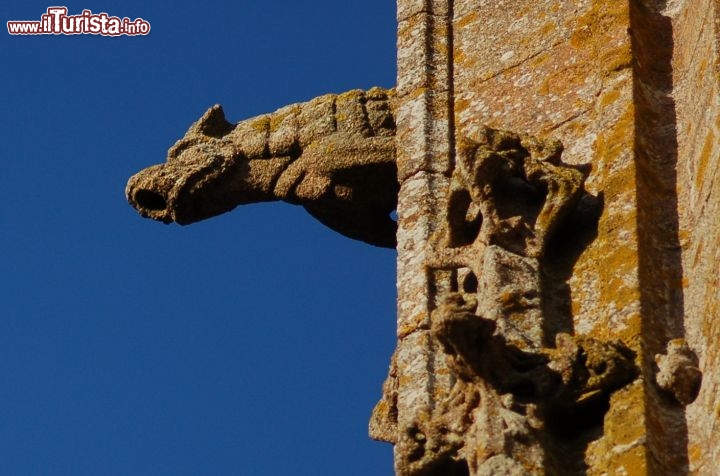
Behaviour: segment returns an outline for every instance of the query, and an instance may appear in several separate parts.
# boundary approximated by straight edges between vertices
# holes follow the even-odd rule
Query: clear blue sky
[[[200,2],[90,1],[63,3],[73,15],[85,9],[151,22],[150,36],[112,38],[96,36],[10,36],[4,26],[7,20],[38,20],[53,3],[30,1],[1,4],[0,65],[0,161],[0,476],[269,475],[392,475],[392,446],[367,438],[367,421],[385,378],[395,336],[395,252],[348,240],[317,223],[300,208],[284,204],[251,205],[192,226],[165,225],[140,218],[124,199],[126,178],[146,166],[164,161],[167,150],[210,105],[222,103],[231,122],[330,92],[395,84],[395,4],[386,0],[328,1],[204,1]]]

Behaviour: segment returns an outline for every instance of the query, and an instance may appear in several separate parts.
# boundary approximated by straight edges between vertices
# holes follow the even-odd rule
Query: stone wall
[[[688,440],[688,455],[692,474],[710,475],[717,472],[717,463],[720,459],[720,442],[716,437],[720,422],[720,324],[717,318],[720,313],[720,228],[718,220],[720,216],[720,129],[720,93],[718,82],[720,70],[718,50],[718,2],[710,0],[676,2],[671,11],[674,29],[674,53],[673,57],[674,97],[676,106],[678,151],[677,176],[679,227],[679,242],[682,253],[682,285],[684,292],[684,324],[688,341],[699,356],[704,378],[698,399],[687,408]]]
[[[718,264],[720,260],[720,207],[718,71],[716,0],[662,2],[598,0],[554,1],[398,0],[397,157],[400,183],[398,249],[398,349],[387,389],[391,387],[392,424],[376,425],[376,435],[395,443],[397,474],[465,474],[447,458],[435,466],[413,466],[407,455],[434,451],[426,441],[437,409],[453,391],[455,380],[432,332],[432,319],[443,287],[452,287],[452,277],[432,272],[432,257],[437,251],[434,237],[446,219],[447,199],[460,141],[482,142],[485,126],[563,141],[562,161],[586,173],[587,202],[598,211],[573,218],[556,233],[541,260],[542,310],[548,323],[545,345],[552,349],[554,336],[563,333],[622,343],[634,352],[639,377],[610,395],[599,424],[570,423],[545,443],[544,470],[551,475],[563,466],[574,474],[711,474],[720,452],[712,433],[720,417],[718,402],[718,341]],[[680,381],[658,387],[656,355],[665,354],[669,342],[682,347],[683,338],[698,355],[705,378],[698,399],[687,407],[676,396],[694,383]],[[565,434],[572,435],[573,443],[562,440]]]

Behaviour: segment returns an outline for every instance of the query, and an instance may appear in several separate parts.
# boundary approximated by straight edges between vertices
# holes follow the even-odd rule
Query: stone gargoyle
[[[280,200],[303,206],[316,219],[345,236],[378,246],[392,248],[396,246],[396,224],[391,215],[396,208],[398,191],[395,148],[394,90],[373,88],[367,91],[354,90],[338,95],[328,94],[307,102],[283,107],[275,112],[232,124],[227,121],[219,104],[210,108],[169,151],[166,162],[146,168],[130,178],[126,190],[127,200],[142,216],[168,223],[189,224],[229,211],[242,204]]]

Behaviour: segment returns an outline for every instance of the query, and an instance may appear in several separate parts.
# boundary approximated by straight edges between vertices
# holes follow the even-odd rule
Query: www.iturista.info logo
[[[80,15],[67,15],[68,9],[62,6],[48,7],[47,12],[41,16],[41,21],[7,21],[8,34],[15,35],[32,35],[51,34],[60,35],[90,34],[108,36],[115,36],[126,35],[130,36],[141,35],[147,35],[150,31],[150,23],[140,18],[133,20],[111,16],[106,13],[95,14],[86,9]]]

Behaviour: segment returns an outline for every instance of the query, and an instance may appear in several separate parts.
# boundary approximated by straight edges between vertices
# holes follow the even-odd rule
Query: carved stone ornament
[[[367,91],[355,90],[338,95],[323,95],[308,102],[284,107],[275,112],[232,124],[226,120],[221,106],[217,105],[209,109],[168,152],[167,162],[143,170],[129,180],[126,190],[128,201],[142,216],[168,223],[188,224],[226,212],[242,204],[281,200],[302,206],[323,224],[348,237],[383,247],[395,247],[396,222],[390,216],[396,207],[398,190],[395,156],[394,90],[374,88]]]
[[[637,374],[633,353],[620,342],[602,342],[596,339],[549,331],[553,317],[543,312],[541,284],[544,252],[553,234],[586,195],[583,187],[584,173],[561,162],[561,143],[485,128],[477,141],[461,140],[451,178],[445,226],[440,227],[433,238],[428,270],[438,304],[431,314],[431,334],[440,345],[455,380],[450,394],[426,415],[419,417],[412,426],[398,429],[393,404],[397,399],[393,368],[384,388],[386,394],[376,408],[371,421],[371,436],[396,443],[396,459],[406,475],[455,474],[489,475],[494,474],[544,474],[555,433],[561,432],[562,420],[576,419],[584,413],[591,414],[594,422],[600,417],[611,393],[634,380]]]

